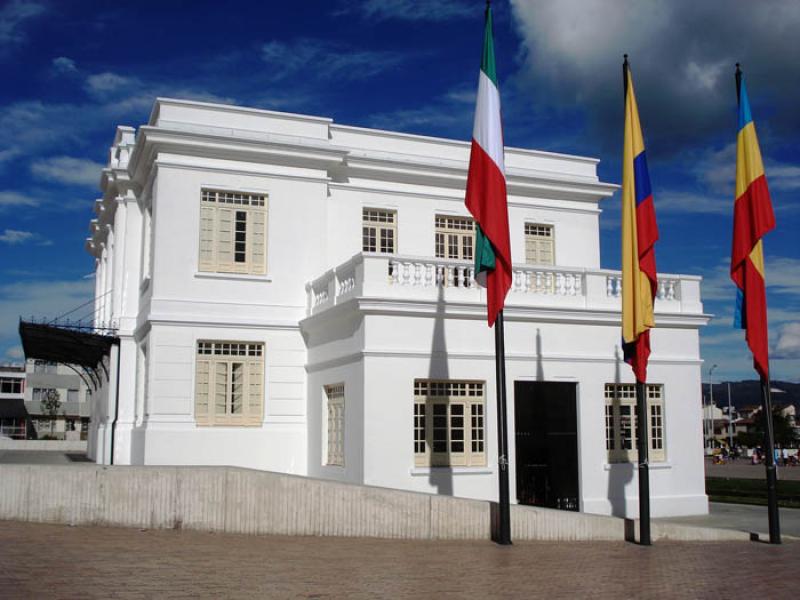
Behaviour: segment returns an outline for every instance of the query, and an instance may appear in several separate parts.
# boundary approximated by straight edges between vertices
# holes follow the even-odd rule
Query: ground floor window
[[[263,412],[264,392],[263,388],[264,368],[263,343],[241,342],[199,341],[197,347],[195,407],[196,424],[205,426],[224,425],[253,426],[261,424]]]
[[[605,384],[605,421],[606,447],[609,463],[634,462],[638,461],[637,436],[636,394],[634,384]],[[649,383],[646,387],[648,420],[648,434],[649,448],[648,457],[650,461],[665,461],[664,405],[663,385]]]
[[[325,393],[327,400],[327,459],[326,464],[337,466],[344,466],[345,405],[344,384],[333,385],[325,386]]]
[[[416,466],[486,466],[485,433],[485,416],[484,383],[475,381],[454,381],[414,380],[414,453]]]

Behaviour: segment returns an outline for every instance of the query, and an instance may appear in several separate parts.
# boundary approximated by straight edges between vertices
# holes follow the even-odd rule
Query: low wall
[[[488,502],[370,487],[231,467],[188,467],[69,465],[7,465],[0,465],[0,519],[39,522],[148,528],[180,528],[231,533],[429,539],[490,539],[491,506]],[[521,540],[625,540],[627,523],[623,519],[512,505],[512,539]],[[696,539],[749,539],[746,533],[653,524],[653,538]]]
[[[28,451],[33,450],[57,451],[68,452],[87,452],[87,440],[26,440],[4,439],[0,438],[0,450],[24,450]]]

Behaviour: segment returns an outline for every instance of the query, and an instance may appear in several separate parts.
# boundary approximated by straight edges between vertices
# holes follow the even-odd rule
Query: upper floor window
[[[397,224],[397,217],[395,211],[364,208],[362,215],[362,250],[365,252],[376,252],[392,254],[396,252]]]
[[[260,425],[262,420],[264,393],[263,388],[264,368],[263,343],[241,342],[199,341],[197,348],[195,406],[195,417],[198,425]]]
[[[266,195],[215,190],[203,189],[201,195],[200,224],[200,252],[199,271],[253,274],[264,274],[266,270]]]
[[[609,462],[634,462],[638,461],[637,436],[636,392],[634,384],[605,384],[605,420],[606,446]],[[648,459],[652,461],[665,461],[664,405],[662,385],[649,384],[646,386],[648,422]]]
[[[0,377],[0,393],[9,394],[19,394],[23,392],[24,383],[24,379],[20,378],[10,378]]]
[[[552,225],[529,223],[525,223],[525,256],[526,264],[545,265],[554,265],[554,231]]]
[[[484,383],[473,381],[446,381],[414,380],[414,453],[416,466],[482,466],[486,465]]]
[[[38,359],[34,361],[34,373],[46,373],[53,374],[57,373],[57,369],[58,365],[56,362],[41,360]]]
[[[474,223],[470,217],[436,215],[435,220],[435,256],[439,258],[473,260],[474,234]]]

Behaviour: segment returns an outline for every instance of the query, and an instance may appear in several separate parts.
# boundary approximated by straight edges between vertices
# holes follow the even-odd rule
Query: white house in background
[[[25,374],[27,382],[24,394],[25,398],[25,406],[30,417],[33,431],[38,439],[49,438],[75,441],[87,439],[91,408],[91,391],[78,373],[66,365],[40,360],[27,359],[25,366]],[[52,389],[57,392],[59,404],[55,414],[48,414],[41,403]]]
[[[332,119],[170,99],[157,99],[147,126],[117,129],[86,247],[96,259],[98,324],[113,324],[121,341],[108,360],[109,380],[94,396],[89,452],[97,462],[123,464],[234,465],[386,487],[483,499],[496,499],[497,479],[494,341],[486,322],[485,293],[472,282],[473,225],[463,203],[469,143],[335,124]],[[505,311],[512,500],[594,513],[637,514],[633,374],[620,358],[620,273],[600,268],[599,204],[617,188],[597,180],[596,159],[511,148],[506,150],[514,280]],[[699,328],[709,321],[700,301],[700,277],[660,274],[649,376],[652,515],[706,513],[700,395]]]

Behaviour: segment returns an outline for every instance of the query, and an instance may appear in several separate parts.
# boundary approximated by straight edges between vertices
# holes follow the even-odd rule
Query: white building
[[[28,415],[24,404],[25,392],[25,366],[14,364],[0,364],[0,438],[25,439],[28,427]]]
[[[89,454],[100,463],[119,464],[228,464],[388,487],[485,499],[497,498],[494,340],[486,321],[485,294],[470,280],[473,227],[463,202],[469,143],[334,124],[331,119],[159,98],[145,127],[118,127],[86,247],[96,259],[98,321],[116,327],[119,341],[108,360],[109,380],[95,395]],[[620,273],[601,269],[599,234],[600,202],[617,188],[598,180],[595,159],[520,149],[506,149],[514,281],[505,310],[512,500],[596,513],[637,514],[632,372],[620,359]],[[705,324],[698,277],[661,274],[649,370],[652,515],[705,513],[698,328]]]
[[[89,426],[91,403],[91,390],[79,373],[66,365],[48,361],[28,359],[25,366],[25,373],[27,384],[24,391],[25,403],[36,437],[43,438],[64,439],[74,441],[86,439]],[[51,415],[42,404],[49,393],[55,392],[58,401]]]

